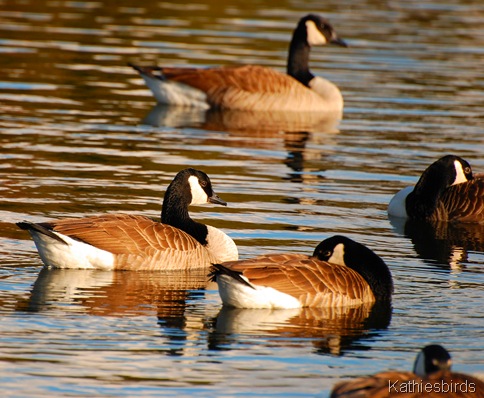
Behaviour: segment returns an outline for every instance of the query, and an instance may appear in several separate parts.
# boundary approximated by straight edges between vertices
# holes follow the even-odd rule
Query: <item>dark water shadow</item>
[[[431,222],[416,220],[409,220],[393,217],[389,217],[391,225],[398,234],[410,239],[418,256],[428,264],[448,269],[460,269],[465,267],[465,263],[469,263],[469,252],[484,252],[484,225],[475,223],[463,223]]]

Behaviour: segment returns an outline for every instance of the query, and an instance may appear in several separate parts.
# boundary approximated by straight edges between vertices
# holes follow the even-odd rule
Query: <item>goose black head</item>
[[[445,348],[440,345],[433,344],[425,346],[417,356],[414,366],[413,372],[421,377],[425,377],[433,373],[441,371],[450,371],[452,363],[451,357],[449,353]]]
[[[319,260],[351,268],[357,272],[364,278],[371,288],[377,300],[390,300],[393,292],[393,285],[391,273],[384,261],[375,253],[370,249],[364,245],[344,236],[337,235],[326,239],[319,244],[314,251],[313,256],[318,258]]]

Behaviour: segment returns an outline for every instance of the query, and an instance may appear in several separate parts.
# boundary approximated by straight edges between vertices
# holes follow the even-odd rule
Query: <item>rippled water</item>
[[[453,353],[455,370],[484,375],[483,227],[456,228],[403,225],[386,217],[386,206],[395,191],[416,181],[423,168],[443,154],[454,153],[465,157],[477,171],[484,171],[483,96],[483,7],[474,1],[348,2],[234,1],[222,6],[215,0],[195,3],[114,1],[0,1],[0,45],[2,72],[0,84],[0,254],[0,378],[4,396],[297,396],[325,396],[338,380],[391,368],[410,369],[418,348],[431,341],[443,344]],[[337,233],[348,235],[374,249],[390,266],[396,283],[392,310],[222,311],[216,288],[203,275],[190,275],[43,269],[31,239],[13,223],[118,211],[155,216],[160,212],[163,193],[176,172],[187,165],[203,169],[211,176],[216,192],[230,204],[227,208],[209,206],[192,208],[193,217],[225,230],[236,241],[243,259],[267,252],[292,251],[310,253],[319,240]],[[258,63],[284,70],[288,40],[298,18],[309,11],[326,15],[350,48],[314,48],[311,58],[311,69],[337,83],[346,99],[342,123],[324,119],[311,128],[280,115],[184,111],[157,106],[142,81],[126,63],[210,66],[229,63]]]

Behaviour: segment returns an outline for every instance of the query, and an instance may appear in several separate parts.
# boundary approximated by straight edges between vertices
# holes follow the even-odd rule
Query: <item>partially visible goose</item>
[[[367,247],[344,236],[334,236],[321,242],[316,248],[312,256],[301,254],[271,254],[259,256],[249,260],[214,264],[210,276],[211,280],[216,281],[223,304],[230,307],[243,308],[289,308],[343,306],[356,306],[377,301],[390,300],[393,289],[391,273],[383,260]]]
[[[356,398],[415,397],[424,397],[428,398],[439,397],[484,397],[484,382],[472,376],[451,371],[451,357],[447,350],[440,345],[433,344],[426,346],[420,351],[415,360],[413,372],[403,371],[388,371],[350,381],[337,383],[332,391],[330,398]],[[423,388],[429,388],[428,392]]]
[[[448,155],[441,158],[429,166],[423,173],[415,187],[407,187],[398,192],[389,203],[388,212],[390,216],[431,221],[470,222],[484,222],[484,178],[482,174],[474,175],[469,163],[460,157],[452,155]]]
[[[29,231],[34,240],[41,258],[45,265],[60,268],[143,270],[188,270],[208,267],[213,262],[234,260],[238,258],[237,247],[231,238],[216,228],[199,223],[191,219],[188,210],[189,205],[209,203],[224,205],[227,204],[214,193],[209,177],[202,171],[189,168],[179,172],[167,188],[162,206],[161,223],[145,216],[122,214],[110,214],[81,218],[70,218],[41,223],[22,222],[16,223],[20,228]]]
[[[314,76],[309,69],[309,56],[311,46],[333,44],[346,47],[346,43],[340,39],[328,21],[318,15],[310,14],[300,20],[294,32],[290,45],[287,66],[287,75],[267,67],[253,65],[210,68],[142,67],[130,64],[141,75],[159,103],[172,105],[195,106],[208,109],[209,107],[227,109],[264,111],[304,111],[308,112],[339,111],[343,110],[343,98],[337,86],[326,79]]]

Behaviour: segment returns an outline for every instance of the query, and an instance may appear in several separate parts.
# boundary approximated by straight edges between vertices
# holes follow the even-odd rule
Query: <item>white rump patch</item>
[[[282,309],[301,308],[302,306],[298,299],[290,295],[278,291],[270,287],[253,285],[254,288],[248,286],[227,275],[219,275],[217,278],[220,296],[224,304],[230,306],[237,308],[259,308]],[[246,278],[242,276],[246,281]]]
[[[452,185],[460,184],[468,181],[467,177],[465,175],[462,164],[457,160],[455,160],[454,164],[456,173],[456,177]]]
[[[191,205],[204,204],[208,203],[208,196],[201,186],[198,177],[192,175],[188,179],[188,180],[190,187],[192,198]]]
[[[51,231],[68,244],[65,244],[46,235],[33,230],[30,230],[31,234],[38,250],[40,256],[45,265],[57,268],[86,269],[93,269],[110,270],[114,269],[114,254],[97,248],[93,246],[73,239],[65,235]]]
[[[408,187],[404,188],[395,194],[391,200],[388,207],[388,213],[389,215],[401,218],[409,218],[406,209],[406,199],[408,195],[412,192],[414,188],[412,185]]]
[[[202,91],[181,83],[161,80],[153,77],[142,74],[141,75],[149,89],[151,90],[158,103],[172,105],[191,107],[197,107],[205,109],[209,108],[207,101],[207,95]]]
[[[313,21],[309,20],[310,21],[306,21],[307,39],[307,41],[310,46],[323,45],[327,44],[327,40],[326,38],[317,27],[315,23]]]

